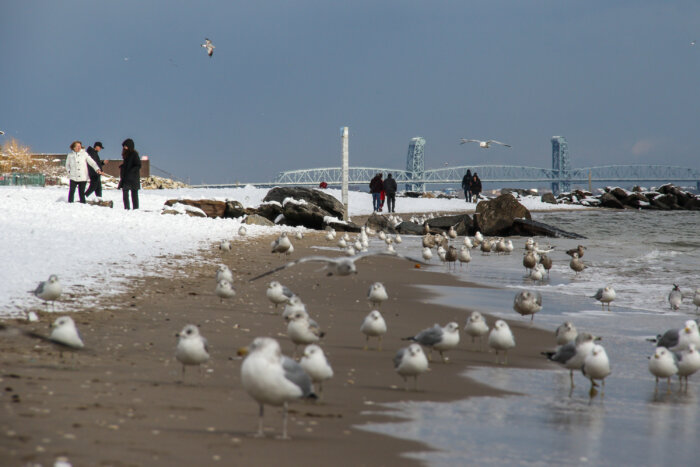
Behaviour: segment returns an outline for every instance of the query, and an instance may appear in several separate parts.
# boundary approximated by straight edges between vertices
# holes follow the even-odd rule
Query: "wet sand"
[[[23,337],[0,339],[0,457],[5,465],[52,464],[56,457],[65,456],[75,465],[273,465],[395,465],[417,465],[418,461],[400,458],[401,453],[428,449],[420,444],[358,430],[353,426],[391,419],[393,413],[362,415],[364,410],[378,411],[377,404],[405,400],[447,401],[503,393],[458,375],[469,365],[494,366],[495,354],[475,351],[464,334],[459,349],[449,352],[450,363],[432,362],[430,371],[418,378],[418,392],[404,390],[404,382],[393,370],[392,357],[407,342],[399,340],[435,323],[458,322],[462,327],[468,314],[469,286],[447,274],[416,269],[412,262],[377,256],[359,261],[357,276],[325,278],[318,264],[306,263],[250,283],[247,279],[287,261],[269,253],[269,237],[234,243],[234,252],[204,251],[199,260],[159,278],[134,278],[134,288],[127,294],[109,299],[110,310],[81,311],[73,314],[89,350],[60,357],[58,350],[42,342]],[[289,441],[277,440],[282,425],[281,408],[265,407],[265,439],[251,437],[257,429],[258,405],[241,389],[238,350],[258,336],[277,337],[286,355],[295,351],[280,315],[264,296],[269,281],[278,280],[296,292],[327,334],[321,343],[334,369],[335,378],[324,384],[323,402],[298,402],[290,404]],[[391,299],[380,307],[389,327],[382,350],[363,350],[365,340],[358,327],[370,309],[366,299],[367,289],[373,281],[383,281]],[[509,367],[541,368],[548,366],[539,354],[543,342],[551,342],[551,335],[512,314],[517,346],[509,356]],[[210,347],[211,361],[200,370],[189,367],[182,382],[180,364],[174,359],[175,335],[187,323],[198,324]],[[465,308],[459,309],[423,304],[426,294],[412,285],[464,286]],[[223,302],[213,294],[215,267],[222,261],[234,270],[236,297]],[[314,245],[329,245],[318,232],[295,242],[293,259],[310,254],[336,254],[309,248]],[[45,333],[56,315],[42,314],[40,323],[10,322],[6,324]]]

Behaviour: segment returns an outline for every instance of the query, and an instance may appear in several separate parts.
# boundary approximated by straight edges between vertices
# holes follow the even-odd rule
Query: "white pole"
[[[342,187],[341,191],[342,195],[342,201],[344,208],[344,220],[349,222],[348,201],[348,192],[349,170],[349,143],[348,138],[349,134],[348,127],[346,126],[341,128],[342,152]]]

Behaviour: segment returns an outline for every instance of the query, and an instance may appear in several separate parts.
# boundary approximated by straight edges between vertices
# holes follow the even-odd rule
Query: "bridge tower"
[[[559,195],[560,191],[569,191],[570,187],[571,169],[568,148],[568,144],[565,138],[561,136],[554,136],[551,138],[552,148],[552,167],[554,179],[552,183],[552,190],[555,195]]]
[[[421,137],[415,137],[410,139],[407,157],[406,169],[408,173],[409,180],[418,180],[423,178],[424,172],[424,151],[425,139]],[[406,191],[425,191],[425,183],[406,183]]]

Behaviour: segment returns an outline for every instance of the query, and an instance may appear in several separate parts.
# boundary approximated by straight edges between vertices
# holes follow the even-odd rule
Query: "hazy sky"
[[[700,2],[696,1],[379,1],[143,1],[20,0],[3,2],[0,13],[0,128],[37,152],[67,152],[69,143],[78,138],[87,144],[102,140],[107,158],[119,158],[121,141],[130,136],[156,166],[194,183],[260,182],[272,180],[280,170],[340,166],[340,126],[350,126],[350,165],[405,168],[409,138],[424,136],[426,168],[470,164],[551,166],[551,135],[567,137],[573,167],[651,162],[699,168],[700,46],[690,42],[700,38]],[[474,145],[459,146],[460,137],[503,140],[514,147],[483,150]],[[211,59],[200,45],[207,36],[217,46]]]

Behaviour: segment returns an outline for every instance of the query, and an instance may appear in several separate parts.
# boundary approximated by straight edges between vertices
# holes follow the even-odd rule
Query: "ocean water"
[[[533,214],[534,219],[587,236],[586,240],[536,238],[541,248],[551,244],[554,266],[548,279],[537,284],[526,278],[522,262],[525,238],[514,238],[515,250],[510,256],[482,255],[479,250],[472,250],[473,259],[469,266],[452,272],[466,281],[482,284],[485,288],[430,287],[439,296],[431,301],[456,307],[468,307],[500,317],[523,320],[512,309],[514,294],[523,289],[534,289],[543,294],[543,309],[535,316],[534,325],[552,331],[564,321],[572,321],[578,329],[600,336],[613,366],[603,395],[589,396],[590,383],[579,373],[575,375],[576,387],[570,391],[568,371],[553,365],[551,370],[475,367],[465,370],[465,377],[521,394],[517,396],[473,398],[449,403],[392,403],[409,422],[367,425],[361,428],[394,436],[420,440],[439,450],[408,454],[430,465],[610,465],[697,464],[696,440],[700,434],[700,373],[691,378],[688,390],[681,392],[675,377],[669,389],[663,380],[657,389],[647,366],[655,345],[646,340],[666,330],[681,327],[686,320],[699,318],[691,296],[700,283],[700,213],[592,210],[583,212],[560,212]],[[582,274],[574,275],[565,251],[581,243],[587,247],[583,260],[589,266]],[[591,296],[604,285],[612,285],[618,294],[608,313]],[[674,283],[680,286],[685,298],[679,311],[672,311],[666,299]],[[406,239],[401,247],[415,253],[420,239]],[[554,349],[554,337],[550,343],[543,343],[543,350]]]

